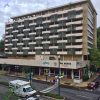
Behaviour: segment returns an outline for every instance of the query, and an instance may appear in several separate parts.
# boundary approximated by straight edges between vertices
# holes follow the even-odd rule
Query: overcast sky
[[[0,0],[0,40],[2,36],[5,32],[5,22],[7,22],[10,17],[14,16],[28,13],[43,9],[46,9],[48,7],[52,7],[65,4],[70,2],[79,1],[77,0]],[[96,9],[98,14],[97,19],[97,26],[100,26],[100,0],[91,0]]]

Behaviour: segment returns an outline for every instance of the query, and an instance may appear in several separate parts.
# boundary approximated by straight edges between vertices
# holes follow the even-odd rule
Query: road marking
[[[77,96],[90,99],[92,100],[92,98],[90,97],[85,96],[81,95],[77,95]]]

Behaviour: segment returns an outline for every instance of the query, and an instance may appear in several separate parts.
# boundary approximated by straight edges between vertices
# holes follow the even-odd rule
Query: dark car
[[[92,82],[88,84],[87,88],[90,89],[95,89],[99,87],[100,83],[98,82]]]

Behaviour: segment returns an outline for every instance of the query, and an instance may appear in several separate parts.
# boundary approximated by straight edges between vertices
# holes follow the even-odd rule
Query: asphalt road
[[[7,87],[5,87],[1,85],[0,86],[0,100],[2,100],[2,99],[6,94],[8,90]]]
[[[62,88],[61,89],[61,95],[67,97],[68,99],[69,100],[98,100],[98,97],[100,97],[100,91],[98,91],[100,87],[96,90],[94,91],[79,90],[74,89]],[[37,90],[39,91],[44,89],[50,86],[47,84],[40,83],[35,81],[32,82],[32,87],[33,87]],[[8,82],[12,80],[19,79],[21,79],[16,77],[1,76],[0,77],[0,81],[4,81]],[[56,89],[51,92],[53,93],[57,93],[58,90]]]

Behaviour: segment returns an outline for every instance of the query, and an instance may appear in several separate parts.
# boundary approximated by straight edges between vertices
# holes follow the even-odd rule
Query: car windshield
[[[30,87],[28,87],[27,89],[26,87],[26,92],[30,92],[34,90]]]

